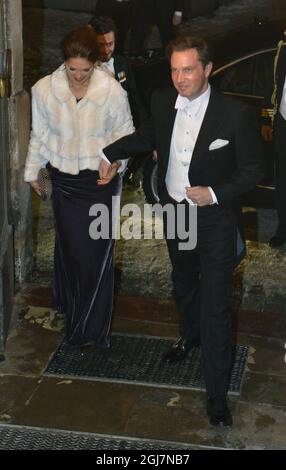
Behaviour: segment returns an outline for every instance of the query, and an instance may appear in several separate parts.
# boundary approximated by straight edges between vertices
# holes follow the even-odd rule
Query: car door
[[[263,95],[256,95],[254,92],[255,88],[254,84],[255,80],[256,64],[257,58],[256,54],[252,54],[252,55],[233,61],[214,71],[210,82],[226,94],[244,101],[254,107],[258,113],[263,99]]]

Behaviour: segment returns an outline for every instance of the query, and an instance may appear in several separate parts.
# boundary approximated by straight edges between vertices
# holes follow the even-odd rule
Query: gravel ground
[[[247,238],[247,255],[245,259],[235,271],[235,292],[236,302],[249,306],[250,296],[252,304],[254,296],[260,309],[267,303],[275,302],[275,298],[286,300],[286,250],[273,250],[269,248],[266,242],[275,230],[276,222],[276,216],[275,211],[268,209],[261,209],[257,211],[249,207],[244,209],[244,214]],[[172,288],[170,279],[171,269],[165,241],[155,239],[149,240],[121,239],[117,240],[115,261],[116,271],[116,285],[118,290],[123,293],[165,299],[170,298],[172,294]],[[34,282],[50,283],[52,279],[54,238],[53,221],[51,206],[48,202],[40,202],[35,196],[34,201],[34,227],[35,259],[36,263],[33,278]],[[145,201],[143,192],[140,188],[136,189],[129,186],[124,186],[122,204],[132,203],[138,205],[142,211]],[[126,217],[121,217],[121,224],[126,221]],[[139,219],[134,223],[142,223]],[[150,218],[147,223],[151,223]]]

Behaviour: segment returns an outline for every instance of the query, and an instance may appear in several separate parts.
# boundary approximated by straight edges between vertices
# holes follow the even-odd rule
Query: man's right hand
[[[29,183],[34,191],[41,197],[41,193],[40,186],[37,180],[33,181],[32,181]]]
[[[272,126],[267,124],[268,125],[262,125],[261,130],[261,134],[263,138],[266,142],[270,142],[272,141],[272,137],[273,131]]]

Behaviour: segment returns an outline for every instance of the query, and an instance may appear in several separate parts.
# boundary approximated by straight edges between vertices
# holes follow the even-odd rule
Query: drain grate
[[[22,426],[4,425],[0,425],[0,450],[173,450],[194,449],[189,444],[160,441],[133,439],[121,437],[111,437],[104,435],[100,435],[89,433],[85,433],[52,429],[35,428]]]
[[[201,375],[200,356],[200,348],[193,348],[185,359],[179,363],[169,364],[162,361],[163,354],[170,348],[172,341],[164,338],[140,336],[134,336],[123,334],[113,334],[112,339],[112,347],[108,349],[94,349],[82,354],[79,349],[68,345],[63,340],[44,373],[44,375],[125,383],[133,383],[152,386],[194,389],[200,390],[206,388]],[[238,395],[240,391],[248,352],[248,346],[237,345],[229,389],[229,393]]]

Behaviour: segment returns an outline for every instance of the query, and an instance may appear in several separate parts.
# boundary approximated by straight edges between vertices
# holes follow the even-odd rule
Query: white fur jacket
[[[62,64],[55,72],[41,79],[32,87],[32,128],[24,176],[26,182],[37,180],[38,170],[49,162],[60,171],[74,175],[85,169],[97,170],[100,162],[99,154],[104,147],[118,139],[133,132],[134,128],[129,105],[127,95],[119,83],[105,72],[95,68],[92,74],[87,92],[83,99],[77,102],[69,87],[64,66]],[[126,165],[126,160],[120,169]]]

